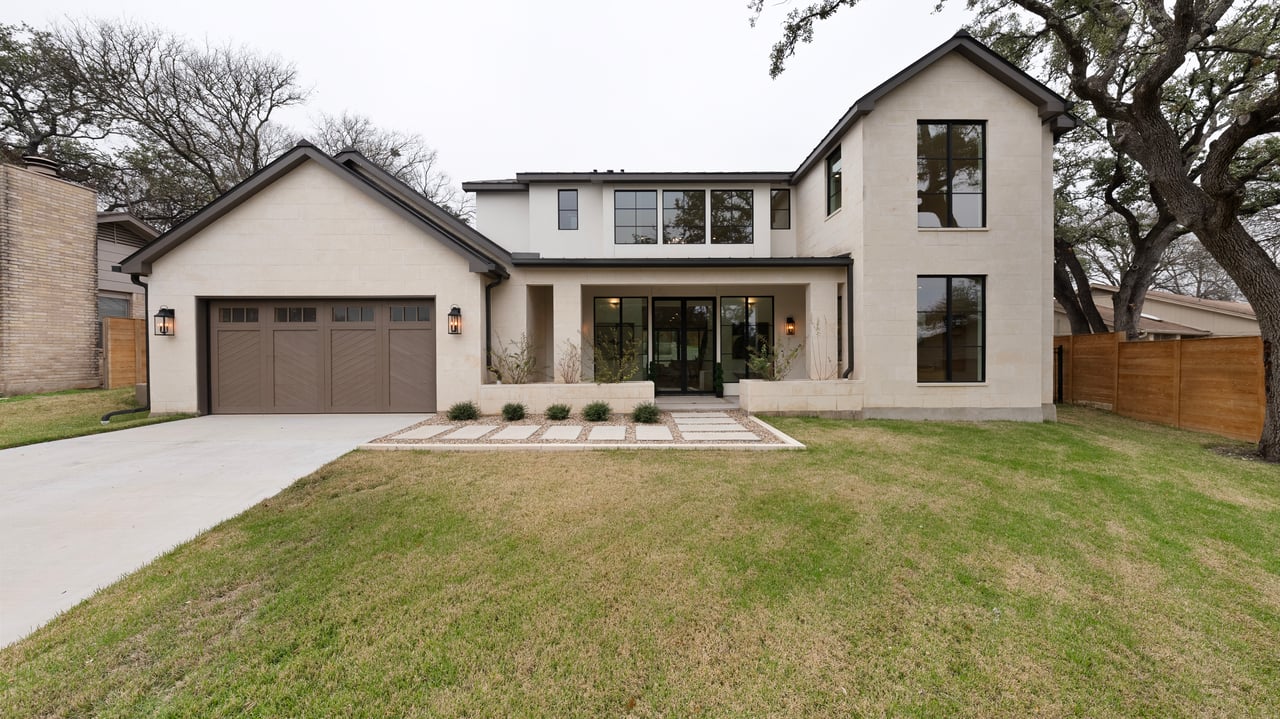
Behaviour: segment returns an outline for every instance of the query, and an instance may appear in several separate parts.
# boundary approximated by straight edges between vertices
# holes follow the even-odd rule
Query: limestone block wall
[[[523,403],[530,414],[541,414],[550,404],[560,403],[570,405],[575,413],[579,413],[586,404],[598,401],[607,402],[616,413],[630,412],[637,404],[654,401],[654,383],[650,381],[639,381],[604,384],[586,383],[568,384],[558,383],[502,384],[485,384],[480,387],[480,412],[487,415],[499,414],[504,404],[513,403]]]
[[[0,164],[0,396],[99,386],[100,379],[95,342],[97,319],[96,194],[88,188],[21,167]]]

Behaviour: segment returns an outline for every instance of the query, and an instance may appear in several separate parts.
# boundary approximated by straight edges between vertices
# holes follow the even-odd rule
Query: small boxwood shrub
[[[587,421],[594,422],[607,421],[613,412],[610,406],[607,402],[597,401],[587,404],[583,409],[583,416]]]
[[[571,407],[566,404],[558,404],[551,405],[547,408],[545,413],[547,418],[554,421],[559,421],[568,419],[571,413]]]
[[[504,420],[510,422],[522,420],[526,414],[526,409],[524,405],[520,403],[506,403],[501,410],[501,414]]]
[[[636,404],[631,414],[632,420],[638,423],[652,424],[659,422],[660,411],[656,404],[649,402]]]
[[[454,403],[447,411],[447,416],[450,421],[458,421],[473,420],[478,418],[480,414],[479,408],[474,402],[468,401]]]

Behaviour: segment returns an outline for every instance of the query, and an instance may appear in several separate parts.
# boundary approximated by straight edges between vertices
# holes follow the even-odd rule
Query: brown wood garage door
[[[277,300],[215,301],[210,303],[210,351],[211,411],[217,413],[424,412],[435,411],[435,311],[433,299],[393,300]]]

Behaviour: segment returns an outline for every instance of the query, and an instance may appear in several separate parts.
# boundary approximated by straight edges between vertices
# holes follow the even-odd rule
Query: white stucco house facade
[[[431,411],[496,392],[487,352],[525,334],[539,359],[535,379],[554,385],[558,360],[567,352],[580,352],[589,379],[594,355],[583,346],[623,346],[636,352],[635,379],[646,382],[639,394],[723,392],[740,395],[745,409],[873,417],[1051,419],[1053,141],[1076,125],[1066,101],[962,32],[857,101],[795,169],[772,172],[544,172],[463,184],[477,199],[475,228],[449,216],[352,150],[329,156],[305,142],[121,264],[148,285],[148,314],[172,308],[176,330],[151,341],[151,403],[155,412],[322,412]],[[797,353],[787,382],[762,382],[753,377],[747,357],[763,345]]]

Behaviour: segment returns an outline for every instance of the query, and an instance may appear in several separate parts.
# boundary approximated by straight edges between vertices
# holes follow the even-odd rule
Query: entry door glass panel
[[[665,299],[654,301],[655,365],[655,390],[663,392],[709,392],[713,390],[713,373],[715,348],[714,301],[710,299]]]

